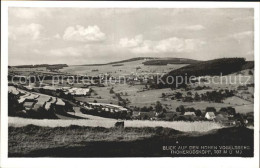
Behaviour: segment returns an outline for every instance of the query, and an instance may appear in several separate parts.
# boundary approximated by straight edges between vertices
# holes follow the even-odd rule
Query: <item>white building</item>
[[[216,117],[214,113],[215,112],[208,112],[205,114],[205,118],[209,119],[207,120],[212,120]]]

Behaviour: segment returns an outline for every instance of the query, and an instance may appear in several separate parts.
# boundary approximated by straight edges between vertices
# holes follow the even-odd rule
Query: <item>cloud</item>
[[[241,40],[243,40],[247,39],[251,40],[249,39],[253,40],[254,38],[254,32],[252,31],[246,31],[242,32],[236,33],[222,37],[215,39],[218,41],[234,40],[235,40],[239,42],[240,44]]]
[[[125,38],[120,40],[120,46],[127,48],[132,52],[138,54],[160,53],[181,53],[181,52],[185,53],[194,51],[198,49],[205,44],[205,41],[198,39],[188,39],[173,37],[157,41],[145,40],[143,40],[142,36],[139,35],[132,39],[129,39]]]
[[[52,37],[55,39],[61,39],[61,38],[60,34],[57,34]]]
[[[78,48],[72,47],[66,47],[68,48],[53,49],[52,48],[49,52],[50,55],[55,56],[61,57],[72,56],[77,57],[75,56],[80,56],[82,55],[82,51]]]
[[[43,30],[43,26],[39,24],[31,23],[32,24],[25,25],[21,25],[17,27],[10,27],[9,30],[8,34],[10,39],[16,40],[19,39],[24,40],[24,38],[29,38],[33,40],[35,40],[39,39],[41,35],[41,31]]]
[[[228,37],[233,38],[237,40],[242,40],[242,39],[250,37],[253,38],[254,35],[253,31],[246,31],[244,32],[236,33]]]
[[[231,21],[237,22],[244,21],[248,21],[249,19],[249,21],[254,19],[254,16],[249,16],[247,17],[241,17],[235,18]]]
[[[89,26],[86,28],[80,25],[76,25],[75,27],[71,26],[72,27],[67,27],[64,33],[63,38],[64,40],[69,41],[89,42],[93,42],[104,41],[106,38],[105,34],[102,32],[101,31],[99,27],[95,25],[93,26]]]
[[[128,48],[130,48],[138,46],[143,42],[143,37],[142,35],[138,35],[136,36],[132,39],[124,38],[120,39],[120,43],[119,41],[120,46]]]
[[[204,26],[200,25],[190,25],[192,26],[187,26],[183,29],[194,31],[204,30],[206,28]]]
[[[193,32],[192,33],[196,31],[201,31],[206,29],[207,28],[202,25],[187,25],[189,26],[181,25],[169,25],[163,26],[159,25],[161,26],[157,26],[151,29],[151,32],[154,33],[160,33],[161,35],[162,31],[164,33],[171,33],[173,32],[178,33],[182,32],[181,33]]]
[[[25,19],[32,19],[36,18],[40,16],[45,16],[50,17],[51,15],[51,10],[49,10],[45,8],[10,8],[9,11],[10,9],[10,14],[18,18]]]

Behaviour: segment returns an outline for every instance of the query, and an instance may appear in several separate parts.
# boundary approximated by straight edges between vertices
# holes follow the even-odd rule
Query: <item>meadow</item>
[[[138,74],[143,73],[147,73],[151,74],[152,73],[157,74],[166,73],[172,70],[180,68],[187,65],[188,64],[170,64],[162,66],[146,66],[141,63],[145,61],[143,60],[137,60],[139,61],[135,61],[124,63],[123,62],[123,66],[104,65],[100,66],[87,66],[77,65],[66,67],[60,70],[62,72],[79,75],[86,75],[97,76],[100,74],[104,74],[108,73],[114,76],[120,76],[138,73]]]
[[[94,127],[99,127],[110,128],[114,127],[114,126],[117,121],[116,119],[108,119],[106,118],[102,120],[100,119],[101,118],[85,120],[87,119],[67,120],[43,119],[43,120],[34,119],[30,119],[15,117],[9,117],[8,121],[8,125],[10,126],[17,127],[21,127],[29,125],[35,125],[45,127],[67,127],[71,125],[83,126]],[[214,122],[206,121],[196,121],[192,122],[180,121],[157,121],[137,120],[125,120],[124,123],[125,123],[125,127],[131,127],[138,128],[147,127],[152,128],[157,127],[161,127],[174,129],[179,131],[188,132],[192,132],[194,131],[199,132],[204,132],[212,130],[213,129],[217,129],[222,128],[224,127],[219,124]]]

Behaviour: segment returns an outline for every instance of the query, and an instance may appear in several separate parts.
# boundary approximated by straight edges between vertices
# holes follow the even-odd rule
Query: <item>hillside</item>
[[[192,132],[186,133],[167,128],[158,127],[154,128],[149,128],[145,127],[141,128],[121,128],[83,127],[78,126],[60,127],[51,128],[49,127],[40,127],[32,125],[29,125],[25,127],[9,127],[8,154],[9,157],[161,157],[165,156],[169,157],[184,156],[188,157],[211,156],[217,157],[222,156],[253,157],[253,139],[254,131],[250,129],[242,127],[233,127],[214,130],[204,133]],[[208,154],[171,154],[169,150],[162,150],[162,146],[173,146],[171,145],[182,146],[249,146],[250,148],[241,152],[240,154],[233,152],[232,154],[228,153],[217,154],[212,151]]]
[[[252,63],[248,62],[246,62],[244,58],[220,58],[222,59],[217,59],[206,61],[196,63],[188,65],[184,67],[171,71],[162,77],[162,82],[161,82],[156,86],[160,88],[168,87],[172,87],[176,86],[176,83],[181,81],[177,81],[177,77],[180,77],[179,80],[185,79],[186,80],[190,80],[186,78],[188,78],[192,76],[198,77],[199,76],[206,76],[221,75],[226,75],[243,70],[244,69],[252,67]],[[172,82],[172,78],[174,80],[176,77],[176,80]],[[184,82],[180,82],[185,84],[185,80]],[[168,78],[168,82],[166,82],[167,80]],[[190,81],[186,81],[188,83]],[[180,78],[183,77],[182,79]]]
[[[136,61],[140,60],[153,59],[157,59],[154,57],[136,57],[138,58],[134,58],[118,61],[112,62],[100,64],[89,64],[79,65],[82,66],[100,66],[107,65],[118,64],[123,63]]]
[[[134,58],[118,61],[112,62],[101,64],[86,64],[81,66],[99,66],[108,65],[119,64],[124,63],[137,61],[141,60],[145,61],[141,64],[148,65],[159,65],[176,64],[190,64],[195,63],[200,61],[190,59],[178,58],[166,58],[148,57],[136,57],[138,58]]]
[[[66,64],[38,64],[34,65],[23,65],[15,66],[11,66],[9,67],[22,68],[39,68],[44,67],[48,69],[62,69],[64,67],[68,67],[68,65]]]
[[[161,58],[163,59],[158,59],[148,60],[142,63],[145,65],[160,65],[175,64],[192,64],[200,62],[201,61],[191,59],[177,58]]]

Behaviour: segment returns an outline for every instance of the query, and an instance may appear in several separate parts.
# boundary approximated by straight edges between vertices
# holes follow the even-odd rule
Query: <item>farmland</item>
[[[165,66],[145,66],[142,64],[145,60],[137,60],[139,61],[135,61],[124,63],[124,66],[114,66],[110,65],[94,66],[96,65],[88,66],[78,66],[80,65],[74,66],[65,67],[59,71],[63,72],[80,75],[88,75],[97,76],[100,74],[110,74],[113,76],[120,76],[138,73],[139,74],[159,74],[166,73],[171,70],[177,69],[186,65],[188,64],[169,64]],[[140,67],[142,69],[137,69]],[[92,71],[94,70],[99,70],[97,71]]]
[[[40,83],[28,83],[21,85],[16,81],[8,86],[9,110],[8,124],[9,130],[9,141],[8,145],[10,157],[43,157],[47,156],[60,157],[92,157],[125,156],[129,157],[136,156],[180,156],[161,150],[163,145],[198,145],[247,145],[250,150],[244,152],[241,156],[252,156],[252,148],[254,120],[254,70],[246,67],[251,68],[251,64],[246,66],[241,70],[220,76],[197,76],[194,82],[189,82],[183,87],[169,87],[155,88],[155,76],[163,76],[181,69],[185,71],[186,64],[169,64],[163,59],[162,65],[154,65],[161,62],[154,61],[144,66],[143,59],[131,60],[111,64],[97,65],[70,66],[50,72],[45,69],[34,70],[23,67],[21,71],[17,68],[12,69],[9,77],[16,75],[49,74],[48,78]],[[241,75],[249,77],[248,79],[243,78],[241,82],[247,84],[233,83],[228,79],[239,79]],[[64,76],[64,81],[54,81],[50,79],[56,74]],[[81,83],[84,77],[89,77],[87,81],[95,80],[95,83]],[[189,67],[193,68],[198,64],[205,64],[197,61]],[[117,81],[121,76],[125,77],[125,81]],[[74,76],[80,76],[80,81],[74,80]],[[123,125],[117,126],[118,122]],[[199,68],[199,73],[203,70]],[[209,82],[213,80],[217,83]],[[213,156],[219,155],[209,154]]]
[[[102,118],[104,119],[94,118],[86,120],[85,119],[71,120],[50,120],[52,119],[44,120],[28,119],[13,117],[9,117],[9,126],[18,127],[22,127],[28,125],[34,125],[46,127],[67,127],[71,125],[83,126],[94,127],[98,127],[113,128],[117,120]],[[160,121],[150,121],[126,120],[125,123],[125,127],[137,127],[135,128],[150,127],[152,128],[157,127],[162,127],[169,128],[185,132],[194,132],[192,131],[201,132],[206,132],[213,129],[218,129],[223,127],[219,124],[212,122],[204,121],[192,122],[176,121],[172,122]]]

